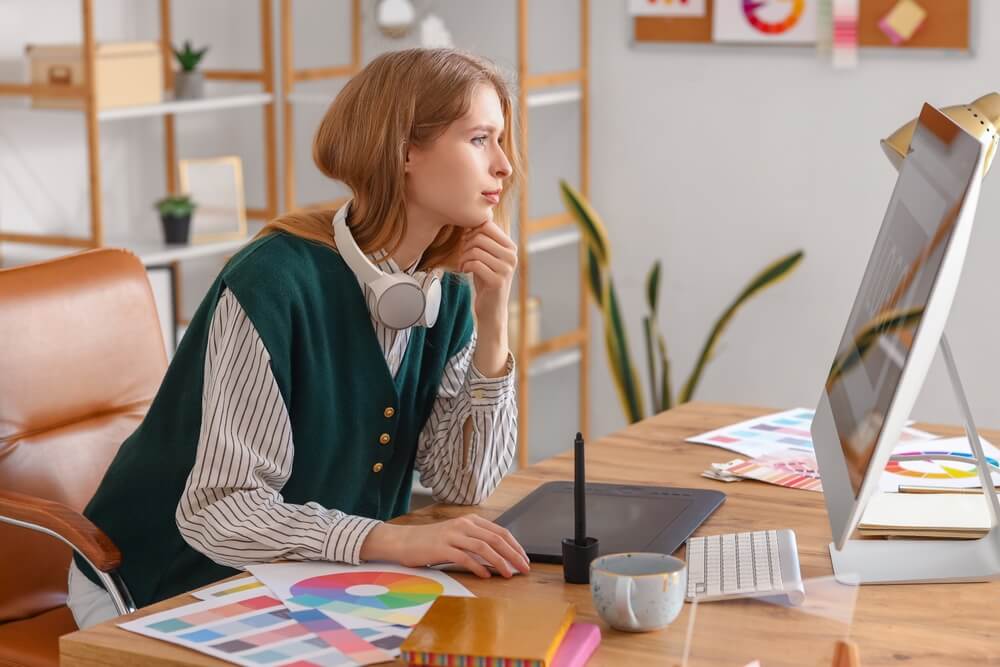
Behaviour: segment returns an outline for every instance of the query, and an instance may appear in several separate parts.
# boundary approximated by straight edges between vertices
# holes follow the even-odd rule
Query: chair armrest
[[[117,569],[121,563],[121,553],[107,535],[81,514],[60,503],[24,494],[8,491],[0,491],[0,522],[9,523],[49,534],[62,540],[84,556],[94,567],[103,572],[110,572]]]

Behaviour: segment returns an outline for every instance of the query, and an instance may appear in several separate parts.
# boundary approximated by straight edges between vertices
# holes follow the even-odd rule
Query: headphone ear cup
[[[425,296],[416,280],[405,274],[385,274],[369,285],[372,290],[373,310],[378,318],[384,325],[397,330],[406,329],[418,323],[425,313]]]
[[[425,303],[423,316],[418,324],[425,327],[433,327],[437,320],[440,308],[442,291],[440,279],[435,275],[424,288],[423,292],[425,299]]]

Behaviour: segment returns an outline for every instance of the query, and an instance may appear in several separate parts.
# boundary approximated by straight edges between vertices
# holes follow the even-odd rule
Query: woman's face
[[[494,87],[482,84],[474,90],[468,112],[461,118],[451,123],[443,133],[427,146],[409,148],[406,163],[406,191],[408,212],[435,225],[455,225],[461,227],[474,227],[493,217],[493,209],[497,205],[504,182],[511,174],[512,168],[499,142],[506,130],[500,102]]]

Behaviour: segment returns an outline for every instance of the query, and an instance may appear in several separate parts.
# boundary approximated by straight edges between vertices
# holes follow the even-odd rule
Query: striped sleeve
[[[220,564],[236,568],[277,559],[298,560],[326,560],[358,564],[362,542],[379,521],[325,508],[313,501],[302,505],[285,503],[280,492],[291,474],[294,452],[290,420],[270,366],[270,358],[259,335],[233,294],[227,289],[221,295],[210,325],[205,364],[201,427],[195,462],[176,510],[176,524],[188,545]]]
[[[431,489],[435,500],[457,504],[479,504],[493,492],[513,465],[517,434],[517,412],[513,357],[508,354],[506,374],[498,378],[487,378],[471,363],[476,341],[475,331],[469,343],[449,360],[430,416],[419,437],[416,465],[421,484]],[[469,418],[473,424],[468,448],[464,440],[464,425]]]

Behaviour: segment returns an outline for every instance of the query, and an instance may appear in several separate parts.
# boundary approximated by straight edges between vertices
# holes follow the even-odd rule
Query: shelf
[[[110,239],[101,247],[123,248],[135,254],[146,267],[199,258],[234,253],[252,239],[256,230],[252,230],[242,239],[181,245],[168,245],[160,241],[117,239]],[[80,251],[81,249],[52,246],[17,246],[5,244],[0,249],[0,266],[7,268],[46,260]]]
[[[98,111],[98,121],[105,121],[193,113],[244,107],[258,107],[273,103],[273,95],[265,93],[222,96],[212,96],[194,100],[169,100],[156,104],[119,107]],[[26,99],[17,103],[7,103],[0,106],[0,110],[36,113],[81,113],[81,109],[64,109],[34,108],[30,106],[30,100]]]
[[[579,362],[581,358],[581,351],[578,349],[566,351],[552,354],[537,358],[531,364],[528,370],[528,377],[534,377],[555,371],[575,364]]]
[[[570,229],[568,230],[556,230],[551,232],[534,234],[528,241],[527,246],[527,252],[531,254],[542,252],[575,244],[582,238],[578,229]]]
[[[115,247],[127,249],[137,255],[145,266],[168,264],[174,262],[225,254],[234,253],[244,246],[253,237],[249,234],[247,238],[205,243],[182,245],[170,245],[160,242],[126,242],[112,240],[106,243],[106,247]]]
[[[536,93],[530,93],[527,97],[527,104],[528,108],[535,108],[568,103],[579,101],[582,96],[580,89],[573,89]]]
[[[266,93],[257,93],[253,94],[208,97],[195,100],[170,100],[158,104],[115,108],[98,112],[98,119],[102,121],[186,113],[202,112],[243,107],[265,106],[273,101],[273,95]]]

